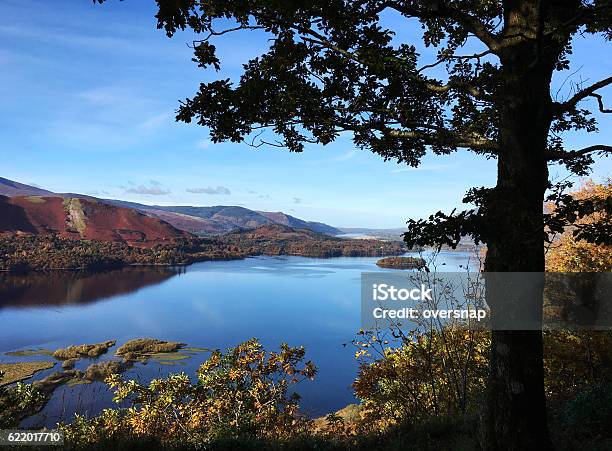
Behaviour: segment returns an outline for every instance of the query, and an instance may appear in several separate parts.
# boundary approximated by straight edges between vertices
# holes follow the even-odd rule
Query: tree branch
[[[603,113],[612,113],[612,109],[608,109],[604,108],[604,106],[603,99],[601,94],[594,93],[589,96],[594,97],[598,100],[599,111]]]
[[[499,145],[495,142],[476,134],[468,135],[462,135],[450,130],[445,130],[437,135],[432,135],[421,132],[417,130],[408,131],[400,130],[392,130],[388,133],[392,136],[403,138],[413,138],[422,139],[427,145],[447,145],[460,148],[470,148],[488,150],[497,150]]]
[[[608,145],[599,144],[586,147],[582,149],[566,151],[551,151],[547,152],[547,161],[560,160],[567,160],[587,155],[594,152],[597,152],[601,154],[612,153],[612,146]]]
[[[460,60],[477,59],[479,62],[481,58],[489,54],[493,54],[493,51],[489,49],[478,54],[468,55],[449,55],[443,56],[438,60],[434,63],[428,64],[423,66],[417,70],[417,73],[420,73],[425,70],[431,68],[435,67],[444,62],[455,59]]]
[[[425,10],[392,2],[386,2],[382,5],[392,8],[406,16],[411,17],[416,17],[422,19],[426,19],[445,18],[453,20],[464,27],[478,38],[494,53],[499,47],[499,41],[496,35],[488,31],[486,25],[477,18],[461,10],[450,7],[442,1],[440,3],[432,2],[432,9]]]
[[[296,30],[304,34],[307,34],[314,37],[300,37],[303,41],[312,43],[334,51],[361,65],[368,66],[368,62],[363,60],[355,53],[337,46],[330,42],[322,35],[313,30],[300,27]],[[463,89],[475,97],[479,97],[481,93],[476,87],[467,83],[452,80],[445,84],[439,84],[427,82],[422,78],[416,75],[408,75],[412,79],[418,82],[422,82],[425,88],[430,91],[438,93],[445,93],[452,89],[459,88]]]
[[[556,115],[571,110],[579,102],[587,97],[592,96],[596,97],[599,95],[594,95],[595,91],[604,87],[608,85],[612,84],[612,75],[580,91],[565,102],[553,104],[553,113]],[[600,108],[602,108],[603,104],[599,98],[600,102]]]
[[[597,12],[612,8],[612,6],[608,0],[597,5],[591,5],[580,8],[577,14],[567,20],[555,28],[544,33],[545,36],[551,36],[560,31],[573,27],[578,27],[585,24],[589,20],[593,18]]]

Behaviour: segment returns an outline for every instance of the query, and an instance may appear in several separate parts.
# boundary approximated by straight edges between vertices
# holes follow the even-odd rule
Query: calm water
[[[298,257],[259,257],[236,261],[206,262],[179,269],[129,269],[90,274],[73,272],[20,276],[0,274],[0,361],[17,361],[25,358],[7,356],[4,352],[25,349],[54,349],[71,345],[117,339],[119,345],[132,338],[147,337],[184,342],[191,346],[223,350],[255,336],[269,349],[274,349],[282,342],[306,347],[307,357],[320,368],[316,381],[301,383],[298,390],[303,397],[302,406],[306,413],[318,416],[338,409],[355,401],[350,386],[358,370],[350,343],[359,327],[360,297],[360,274],[365,271],[388,271],[375,266],[376,258],[348,258],[318,259]],[[111,395],[103,383],[58,388],[52,399],[39,416],[26,421],[25,425],[52,425],[60,419],[69,419],[74,412],[92,414],[111,404]],[[170,366],[152,362],[132,368],[126,375],[144,380],[167,372],[185,371],[191,375],[208,354],[204,352]],[[459,252],[441,252],[437,258],[438,270],[457,271],[468,262],[471,254]],[[54,369],[39,373],[37,379],[60,369],[58,364]],[[84,359],[76,367],[83,369],[93,362]],[[49,356],[36,356],[29,359],[49,360]]]

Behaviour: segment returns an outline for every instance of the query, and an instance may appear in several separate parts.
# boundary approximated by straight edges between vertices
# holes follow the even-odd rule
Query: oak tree
[[[454,244],[466,234],[487,245],[486,271],[511,272],[544,272],[544,244],[550,228],[563,228],[563,221],[580,214],[580,205],[567,206],[570,215],[548,215],[542,212],[546,194],[561,192],[550,180],[548,167],[560,163],[576,174],[585,174],[596,156],[612,152],[612,146],[596,142],[582,149],[564,148],[562,135],[569,131],[597,131],[592,109],[610,113],[601,90],[612,83],[612,77],[573,84],[570,95],[558,100],[551,91],[552,73],[568,70],[574,34],[599,34],[612,39],[612,7],[607,0],[158,0],[157,25],[170,37],[180,30],[190,29],[201,37],[193,43],[194,61],[203,68],[219,69],[223,63],[217,55],[215,41],[235,32],[267,32],[269,45],[266,51],[246,63],[239,81],[222,78],[201,84],[197,93],[180,103],[176,120],[208,127],[213,142],[227,141],[283,147],[301,153],[306,143],[328,144],[347,132],[357,146],[403,164],[417,166],[427,150],[439,156],[463,149],[497,160],[497,185],[492,188],[474,188],[465,195],[466,211],[434,214],[429,219],[409,221],[405,238],[409,245]],[[551,447],[547,431],[542,359],[542,336],[540,331],[493,331],[486,445],[490,449],[547,449]],[[429,63],[412,43],[396,39],[396,32],[422,29],[422,44],[435,51],[438,59]],[[391,14],[398,18],[392,30],[384,17]],[[604,234],[594,232],[585,238],[606,239]],[[481,50],[469,52],[477,43]]]

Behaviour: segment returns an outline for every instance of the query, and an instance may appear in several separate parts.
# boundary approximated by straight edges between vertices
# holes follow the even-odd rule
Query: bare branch
[[[602,154],[612,153],[612,146],[608,145],[599,144],[590,146],[580,149],[576,150],[564,151],[549,151],[547,154],[547,161],[560,160],[569,160],[578,157],[585,156],[591,153],[596,152]]]
[[[612,109],[608,109],[604,108],[604,106],[603,99],[601,94],[594,93],[589,96],[594,97],[598,100],[599,111],[603,113],[612,113]]]
[[[444,56],[438,60],[434,63],[426,65],[417,70],[417,73],[420,73],[425,70],[431,68],[435,67],[444,62],[455,59],[460,60],[467,59],[476,59],[480,61],[480,57],[481,58],[494,52],[490,49],[477,54],[469,55],[450,55]]]
[[[593,95],[597,90],[602,88],[608,85],[612,84],[612,75],[580,91],[565,102],[553,104],[553,113],[557,115],[570,110],[577,105],[577,103],[586,98]],[[600,103],[600,107],[603,107],[602,103]]]
[[[498,145],[497,143],[477,134],[471,134],[463,135],[450,130],[446,130],[438,135],[432,135],[416,130],[405,131],[403,130],[392,130],[388,133],[392,136],[407,138],[416,138],[421,139],[428,144],[432,145],[439,144],[445,144],[460,148],[470,148],[488,150],[498,150]]]

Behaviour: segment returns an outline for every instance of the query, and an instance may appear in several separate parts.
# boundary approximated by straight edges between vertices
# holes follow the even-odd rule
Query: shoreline
[[[221,261],[234,261],[263,256],[266,257],[299,257],[326,260],[337,258],[381,258],[397,256],[399,254],[368,255],[332,256],[318,256],[294,254],[265,254],[255,254],[232,257],[206,259],[204,258],[182,263],[127,263],[120,265],[103,266],[90,268],[86,267],[68,267],[46,268],[34,268],[23,271],[23,270],[0,269],[0,274],[26,275],[30,273],[59,272],[79,272],[86,271],[99,272],[109,270],[115,270],[133,267],[152,268],[187,267],[197,263]]]
[[[86,267],[63,267],[33,268],[25,270],[0,269],[0,274],[6,274],[25,275],[29,273],[56,272],[65,272],[76,271],[74,272],[89,271],[96,272],[121,269],[133,267],[152,268],[187,267],[196,263],[222,261],[234,261],[261,256],[272,257],[297,257],[312,258],[324,260],[339,258],[362,258],[367,257],[374,258],[401,257],[407,254],[417,254],[423,251],[430,251],[435,249],[426,248],[416,251],[407,250],[400,254],[393,253],[389,254],[374,255],[326,256],[318,256],[298,254],[269,254],[264,253],[244,255],[232,257],[208,258],[194,259],[191,261],[180,263],[128,263],[117,265],[102,266],[90,268]],[[457,247],[456,249],[441,249],[441,251],[457,253],[474,251],[474,248],[466,249]],[[390,270],[395,268],[387,267]]]

